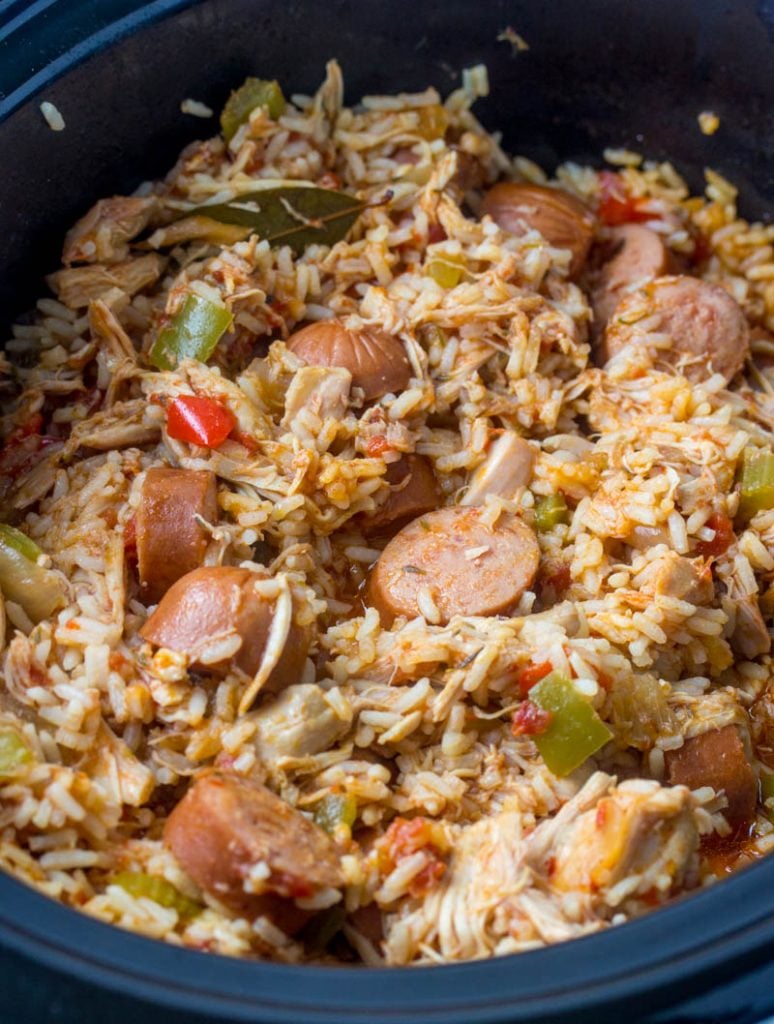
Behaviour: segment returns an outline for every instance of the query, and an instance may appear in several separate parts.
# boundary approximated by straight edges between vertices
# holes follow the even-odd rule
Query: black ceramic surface
[[[134,188],[144,178],[165,172],[185,143],[212,130],[210,124],[180,114],[179,102],[190,95],[218,108],[232,85],[249,73],[279,78],[289,90],[310,91],[320,82],[328,56],[341,59],[350,100],[368,92],[423,88],[430,82],[445,93],[459,81],[459,68],[481,61],[489,66],[492,94],[476,108],[485,124],[504,130],[506,145],[551,166],[564,157],[597,163],[604,146],[632,146],[652,157],[670,157],[697,187],[704,165],[716,167],[741,186],[743,212],[759,217],[774,207],[774,4],[771,0],[526,0],[516,1],[331,0],[324,2],[249,0],[156,1],[42,0],[32,3],[0,1],[0,148],[4,176],[0,188],[0,322],[9,321],[39,293],[41,276],[55,266],[63,232],[97,197]],[[215,1019],[281,1022],[418,1021],[471,1024],[477,1022],[631,1020],[709,990],[718,991],[718,1014],[747,1002],[745,1022],[767,1007],[766,994],[754,1005],[744,994],[726,1003],[719,987],[769,962],[774,944],[774,858],[657,914],[598,936],[514,958],[441,968],[382,971],[288,967],[222,959],[151,942],[84,918],[2,876],[0,880],[0,945],[11,950],[1,966],[15,978],[18,953],[27,958],[40,989],[63,995],[49,1017],[29,1016],[22,983],[15,1021],[75,1020],[72,999],[82,1000],[84,1020],[117,1008],[110,998],[85,994],[81,981],[118,992],[127,1018],[151,1020],[151,1011],[126,1011],[125,995],[181,1011],[180,1020],[207,1013]],[[44,98],[54,102],[66,120],[65,132],[51,133],[37,107]],[[695,118],[704,108],[718,112],[722,125],[715,137],[702,136]],[[530,51],[516,54],[496,36],[509,24],[529,41]],[[80,980],[63,982],[50,968]],[[13,986],[4,985],[3,999],[13,998]]]

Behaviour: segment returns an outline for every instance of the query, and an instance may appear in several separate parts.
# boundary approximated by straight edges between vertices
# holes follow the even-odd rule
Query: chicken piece
[[[80,770],[86,773],[90,779],[107,791],[116,803],[134,807],[141,807],[147,802],[154,790],[156,783],[154,773],[138,759],[125,742],[121,739],[103,722],[99,726],[94,744],[79,766]]]
[[[728,598],[724,606],[732,615],[733,629],[729,640],[734,651],[743,658],[750,659],[769,652],[771,648],[771,637],[760,610],[758,596],[758,582],[748,560],[740,553],[734,557],[731,573],[727,581],[728,591]]]
[[[728,802],[728,808],[724,812],[730,825],[735,829],[753,821],[757,800],[758,782],[747,752],[745,740],[749,746],[749,740],[736,725],[730,724],[722,728],[700,733],[687,738],[679,749],[668,751],[665,756],[668,781],[673,784],[680,784],[694,790],[709,785],[719,793],[724,793]]]
[[[342,719],[337,708],[327,700],[325,691],[315,684],[289,685],[281,694],[252,713],[250,717],[256,724],[255,746],[260,760],[268,766],[275,767],[280,758],[302,758],[314,755],[328,749],[342,737],[350,728],[352,716]]]
[[[714,586],[711,568],[703,559],[690,559],[680,555],[673,551],[668,551],[665,555],[651,563],[639,575],[635,581],[642,593],[655,596],[663,595],[696,605],[708,604],[714,597]]]
[[[294,333],[287,341],[288,350],[309,366],[320,367],[339,367],[350,371],[353,386],[362,389],[365,401],[372,401],[390,393],[398,394],[407,387],[411,376],[411,367],[402,342],[397,338],[376,327],[364,327],[357,331],[348,329],[340,320],[330,319],[312,323]]]
[[[741,308],[723,288],[690,276],[669,276],[656,279],[643,288],[624,297],[613,314],[600,346],[600,356],[603,363],[631,344],[646,345],[656,358],[678,366],[689,381],[697,384],[718,372],[728,383],[742,367],[749,351],[749,326]],[[664,348],[664,335],[672,346]]]
[[[173,584],[140,631],[141,637],[156,645],[186,655],[190,666],[215,673],[238,669],[253,679],[239,704],[240,715],[248,711],[260,690],[275,692],[299,680],[311,641],[310,629],[294,622],[295,601],[284,577],[271,578],[248,569],[224,566],[195,568]]]
[[[352,379],[349,370],[338,367],[303,366],[295,374],[285,396],[285,411],[281,424],[304,441],[314,434],[314,427],[328,420],[340,421],[346,415]]]
[[[387,465],[384,479],[390,486],[388,496],[375,512],[364,518],[363,531],[366,535],[376,535],[395,530],[409,521],[437,508],[441,502],[441,495],[431,463],[421,456],[412,454],[404,456],[397,461]]]
[[[491,445],[484,461],[472,474],[467,490],[460,503],[464,505],[481,505],[489,494],[511,499],[518,489],[527,485],[531,478],[536,453],[528,442],[513,431],[505,430]]]
[[[164,825],[164,842],[190,877],[203,890],[236,913],[251,918],[267,915],[285,932],[292,935],[311,917],[308,911],[293,902],[323,896],[323,906],[333,904],[344,881],[336,848],[325,832],[261,784],[235,775],[213,773],[199,776],[172,812]]]
[[[130,298],[144,288],[156,282],[163,272],[167,261],[155,254],[148,254],[134,259],[112,264],[95,264],[64,269],[48,276],[46,280],[61,302],[73,310],[83,308],[115,288]]]
[[[453,506],[437,510],[415,520],[398,533],[386,547],[372,570],[366,594],[367,603],[378,609],[385,624],[400,616],[414,618],[429,611],[427,597],[437,610],[437,621],[445,624],[455,615],[475,616],[505,614],[516,605],[524,592],[533,582],[538,569],[540,550],[533,531],[516,516],[503,514],[492,527],[484,521],[480,508]]]
[[[117,402],[109,409],[98,411],[87,419],[75,424],[62,452],[65,458],[71,458],[81,447],[103,451],[133,446],[140,446],[157,441],[162,430],[159,421],[154,418],[156,410],[143,399],[135,399],[125,402]]]
[[[626,781],[615,787],[613,778],[596,772],[580,793],[551,820],[539,826],[528,840],[530,861],[545,874],[554,888],[564,892],[589,893],[599,902],[613,908],[632,896],[648,896],[664,900],[679,890],[690,887],[697,883],[699,836],[691,793],[684,787],[664,788],[654,781],[639,779]]]
[[[124,361],[129,364],[130,371],[136,364],[137,358],[137,352],[131,340],[119,322],[112,310],[100,299],[96,299],[89,304],[88,318],[90,330],[95,340],[120,362]]]
[[[66,235],[61,261],[67,265],[80,262],[95,263],[117,263],[126,259],[129,253],[128,243],[145,229],[156,212],[158,203],[156,197],[116,197],[99,200],[73,227]]]
[[[492,187],[485,195],[481,208],[481,215],[489,215],[502,229],[521,236],[531,229],[538,231],[552,247],[569,250],[571,254],[569,277],[576,277],[584,266],[594,234],[595,220],[590,210],[576,197],[560,189],[512,182],[500,182]]]
[[[152,466],[146,473],[136,516],[138,566],[142,597],[146,604],[156,604],[172,585],[183,576],[201,565],[210,539],[208,531],[202,527],[201,520],[215,525],[218,515],[216,480],[212,472]]]

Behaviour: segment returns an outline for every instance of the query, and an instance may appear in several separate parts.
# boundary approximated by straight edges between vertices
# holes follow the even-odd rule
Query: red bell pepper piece
[[[167,433],[174,439],[205,447],[216,448],[228,437],[237,422],[231,412],[218,401],[209,397],[182,395],[172,401],[167,409]]]

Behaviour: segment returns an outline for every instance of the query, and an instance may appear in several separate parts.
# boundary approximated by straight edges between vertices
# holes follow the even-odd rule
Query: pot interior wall
[[[35,300],[42,274],[56,267],[63,231],[98,197],[132,190],[146,177],[163,174],[186,143],[214,132],[216,124],[180,114],[180,101],[191,96],[219,109],[232,86],[249,73],[278,78],[288,91],[310,92],[321,82],[326,59],[336,55],[344,70],[348,98],[397,89],[420,90],[432,83],[444,94],[460,83],[459,69],[483,61],[489,68],[492,94],[475,109],[486,126],[502,130],[506,147],[534,158],[550,170],[563,158],[598,163],[604,146],[628,146],[657,159],[669,157],[699,187],[703,166],[715,166],[740,185],[745,212],[761,217],[774,196],[773,39],[756,0],[737,0],[732,6],[720,0],[648,0],[648,4],[609,0],[512,0],[424,2],[340,0],[318,3],[290,0],[280,5],[263,0],[209,0],[175,13],[91,57],[64,78],[53,81],[0,125],[0,152],[6,155],[0,227],[0,300],[4,323]],[[110,11],[111,3],[75,5],[54,2],[17,53],[10,42],[0,80],[6,92],[59,52],[80,22],[82,38],[94,24],[92,8]],[[55,103],[65,117],[66,130],[54,134],[45,123],[37,106],[43,97]],[[701,135],[696,118],[703,109],[720,115],[721,128],[712,138]],[[521,53],[499,35],[512,26],[530,47]],[[145,5],[148,20],[178,0]],[[117,13],[143,4],[114,3]]]

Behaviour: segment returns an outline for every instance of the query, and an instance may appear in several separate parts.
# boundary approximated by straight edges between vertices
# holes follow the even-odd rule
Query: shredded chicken
[[[62,303],[72,309],[78,309],[88,306],[90,302],[104,297],[114,289],[119,297],[132,296],[158,280],[164,269],[166,261],[154,252],[137,258],[111,264],[95,264],[66,268],[48,276],[47,282]]]
[[[95,263],[117,263],[126,259],[129,253],[128,243],[147,227],[157,209],[158,202],[155,196],[143,197],[115,197],[98,201],[74,226],[66,236],[61,260],[67,265],[80,262]]]

